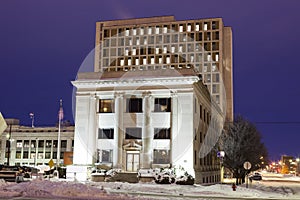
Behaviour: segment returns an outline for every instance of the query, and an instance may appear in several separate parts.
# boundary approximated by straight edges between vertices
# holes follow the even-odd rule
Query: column
[[[143,116],[144,114],[143,120],[142,139],[142,144],[143,148],[142,149],[141,160],[141,164],[140,168],[151,168],[152,158],[152,154],[153,148],[152,150],[153,136],[152,124],[151,111],[151,92],[146,92],[144,93],[143,94]]]
[[[115,120],[114,135],[115,139],[114,140],[113,159],[113,164],[115,168],[122,169],[122,158],[123,148],[122,150],[123,142],[123,94],[121,93],[116,93],[115,96]]]
[[[177,143],[178,143],[177,135],[178,133],[178,97],[177,92],[173,92],[171,95],[171,109],[172,107],[171,114],[171,136],[170,153],[171,157],[170,161],[172,164],[172,166],[174,166],[176,159],[176,154],[178,156],[175,151]]]

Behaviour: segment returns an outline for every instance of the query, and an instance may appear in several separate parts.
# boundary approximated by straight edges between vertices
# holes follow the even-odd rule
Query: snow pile
[[[20,184],[14,183],[0,182],[0,197],[10,198],[15,197],[25,197],[46,198],[61,199],[66,198],[71,199],[69,198],[76,199],[117,199],[115,198],[122,199],[132,199],[125,195],[114,194],[110,194],[101,188],[97,188],[86,185],[81,183],[71,182],[55,182],[44,180],[33,180],[33,181],[18,183]]]

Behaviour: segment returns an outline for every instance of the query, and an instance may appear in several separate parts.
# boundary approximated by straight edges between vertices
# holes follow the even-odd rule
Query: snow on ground
[[[46,180],[34,180],[17,184],[6,182],[0,180],[0,199],[7,198],[5,199],[20,197],[28,198],[51,199],[79,199],[84,200],[91,199],[141,199],[141,196],[147,196],[153,194],[152,199],[158,199],[157,194],[161,195],[163,199],[174,199],[174,197],[210,197],[211,200],[214,197],[222,197],[247,198],[264,198],[291,199],[300,199],[300,178],[275,175],[265,175],[263,177],[263,181],[254,181],[250,183],[248,188],[245,187],[245,184],[237,187],[236,191],[233,191],[230,184],[218,184],[209,186],[195,185],[178,185],[174,184],[168,185],[162,185],[154,183],[138,183],[134,184],[117,182],[86,182],[82,183],[71,181],[62,180],[58,181],[53,179],[52,181]],[[233,179],[228,182],[234,182]]]

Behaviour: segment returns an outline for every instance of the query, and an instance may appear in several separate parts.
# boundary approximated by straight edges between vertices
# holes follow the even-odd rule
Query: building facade
[[[16,165],[20,166],[25,165],[29,166],[43,165],[47,164],[52,159],[56,164],[57,156],[58,134],[58,127],[55,126],[51,127],[39,127],[23,126],[19,124],[19,120],[15,119],[6,119],[10,122],[7,122],[8,126],[7,128],[1,136],[0,147],[1,147],[0,162],[2,164]],[[72,160],[73,153],[74,139],[74,126],[63,126],[61,130],[61,143],[60,164],[71,164],[70,159]]]
[[[195,177],[196,183],[211,183],[220,181],[220,163],[216,156],[214,138],[206,136],[216,135],[221,131],[225,120],[232,120],[233,116],[232,87],[231,28],[223,26],[221,18],[196,20],[176,21],[173,16],[97,22],[94,72],[79,73],[77,79],[71,83],[77,88],[76,97],[74,165],[91,165],[98,164],[131,172],[135,172],[142,169],[169,167],[179,167],[183,168]],[[202,149],[208,149],[203,154]]]

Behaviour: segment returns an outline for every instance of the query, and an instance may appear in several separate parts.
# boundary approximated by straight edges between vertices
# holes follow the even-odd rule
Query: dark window
[[[44,140],[39,140],[38,142],[38,146],[39,148],[43,148],[44,146]]]
[[[171,112],[171,98],[155,98],[155,103],[154,112]]]
[[[142,99],[140,98],[129,98],[131,99],[127,99],[127,112],[132,113],[137,113],[142,112]]]
[[[156,164],[169,164],[170,162],[170,151],[168,150],[156,150],[155,148],[154,152],[153,163]]]
[[[52,159],[57,159],[57,152],[53,152]]]
[[[203,137],[202,132],[200,132],[200,143],[202,143]]]
[[[165,129],[155,128],[154,131],[154,139],[170,139],[170,128],[166,129],[165,127]]]
[[[114,129],[99,129],[98,132],[98,139],[114,139]]]
[[[195,149],[194,154],[194,165],[198,164],[197,163],[197,151]]]
[[[142,129],[140,128],[126,128],[126,134],[125,139],[142,139]]]
[[[102,113],[113,113],[114,111],[114,100],[112,99],[100,99],[99,102],[100,106],[99,104],[100,107],[99,110],[100,108],[99,112]]]
[[[62,140],[61,143],[61,148],[67,148],[67,140]]]
[[[98,155],[99,156],[98,160],[101,162],[110,162],[108,163],[112,162],[113,158],[113,150],[99,150]]]
[[[28,159],[29,153],[28,151],[23,151],[23,159]]]

